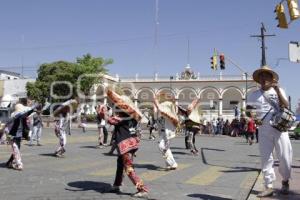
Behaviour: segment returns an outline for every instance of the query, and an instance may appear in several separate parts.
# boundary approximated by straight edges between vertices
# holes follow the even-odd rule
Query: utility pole
[[[252,35],[249,37],[256,37],[261,38],[261,45],[262,53],[261,66],[265,66],[267,63],[266,64],[266,59],[265,48],[266,50],[265,43],[265,37],[275,36],[277,36],[273,34],[271,35],[267,35],[265,34],[266,30],[263,23],[261,23],[262,27],[261,25],[261,34],[259,35]]]

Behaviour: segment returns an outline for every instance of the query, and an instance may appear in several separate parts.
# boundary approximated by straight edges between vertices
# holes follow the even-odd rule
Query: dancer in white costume
[[[257,195],[260,197],[272,196],[274,191],[273,188],[273,183],[276,179],[273,164],[273,156],[272,154],[274,147],[275,149],[280,163],[279,168],[279,172],[282,177],[282,184],[281,193],[288,194],[289,190],[289,180],[291,176],[292,152],[292,148],[289,137],[288,132],[281,132],[272,126],[271,125],[273,114],[277,113],[280,107],[288,107],[288,103],[287,98],[283,89],[279,88],[278,83],[279,78],[277,73],[273,72],[268,66],[264,66],[253,73],[253,79],[262,86],[261,88],[248,95],[248,104],[247,109],[256,109],[256,114],[259,119],[261,119],[261,125],[259,128],[259,146],[261,157],[261,164],[265,187],[265,190]]]
[[[22,137],[26,139],[28,139],[28,134],[29,129],[27,125],[27,121],[26,119],[33,111],[35,107],[36,106],[30,107],[25,106],[20,103],[19,103],[15,105],[15,111],[12,113],[11,118],[8,123],[9,125],[11,122],[11,127],[8,133],[9,137],[8,141],[12,148],[12,154],[8,161],[7,160],[6,166],[9,168],[13,168],[17,170],[22,170],[23,168],[23,164],[22,162],[20,150]]]
[[[175,170],[178,166],[174,158],[170,148],[170,139],[174,138],[175,136],[176,127],[178,126],[179,122],[178,116],[177,115],[175,103],[171,101],[165,101],[161,103],[159,102],[158,97],[157,95],[154,99],[155,106],[157,107],[160,116],[157,121],[158,128],[160,139],[159,146],[159,150],[161,151],[166,163],[167,169],[171,170]]]
[[[54,111],[54,113],[53,113],[55,117],[59,117],[56,121],[55,127],[54,131],[59,140],[59,143],[57,148],[55,151],[54,155],[58,157],[62,157],[66,150],[65,148],[67,140],[66,136],[68,127],[69,125],[70,115],[77,105],[77,101],[72,99],[65,102]]]

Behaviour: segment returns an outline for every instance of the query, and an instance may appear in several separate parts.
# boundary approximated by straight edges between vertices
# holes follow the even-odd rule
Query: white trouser
[[[33,127],[32,135],[30,139],[30,144],[32,144],[34,138],[36,138],[38,144],[39,142],[40,144],[40,140],[42,132],[42,127],[34,126]]]
[[[163,157],[165,160],[167,166],[172,167],[177,167],[177,164],[172,154],[170,147],[170,141],[165,138],[161,138],[161,139],[159,143],[159,149],[162,153]]]
[[[60,130],[60,134],[58,136],[59,140],[59,144],[56,150],[56,152],[62,152],[62,153],[66,150],[64,149],[67,141],[66,140],[66,132],[62,130]]]
[[[14,160],[13,162],[17,165],[22,168],[23,166],[23,164],[21,158],[21,154],[19,149],[16,143],[14,142],[12,142],[11,147],[12,145],[12,149]]]
[[[273,156],[272,154],[274,147],[279,161],[279,172],[285,182],[291,177],[292,153],[292,148],[288,133],[284,132],[282,133],[275,129],[269,125],[264,125],[259,128],[259,146],[261,157],[261,162],[265,185],[267,187],[273,187],[272,183],[274,182],[276,178],[273,166]]]
[[[29,128],[28,137],[30,137],[31,139],[33,132],[32,134],[33,130],[33,124],[31,123],[29,124]]]

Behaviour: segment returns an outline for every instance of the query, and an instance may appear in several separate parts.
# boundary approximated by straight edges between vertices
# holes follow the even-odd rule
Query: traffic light
[[[281,3],[277,5],[276,6],[275,11],[277,16],[276,19],[278,20],[278,24],[277,27],[282,28],[288,28],[288,26],[286,18],[284,11],[284,7],[282,3]]]
[[[220,68],[221,70],[225,70],[225,58],[224,54],[220,54],[219,58],[220,62]]]
[[[211,69],[216,70],[217,70],[217,55],[213,55],[211,58]]]
[[[299,18],[300,16],[299,10],[298,8],[298,4],[297,0],[287,0],[287,4],[289,9],[290,19],[291,21]]]

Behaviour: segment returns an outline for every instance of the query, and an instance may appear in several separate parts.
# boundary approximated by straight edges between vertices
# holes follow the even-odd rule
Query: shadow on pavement
[[[55,157],[56,157],[54,153],[46,153],[42,154],[38,154],[41,156]]]
[[[76,182],[72,182],[68,183],[68,186],[74,188],[78,188],[76,189],[64,188],[69,191],[75,191],[73,192],[80,191],[86,191],[93,190],[97,192],[104,193],[106,193],[111,188],[111,184],[106,183],[102,182],[88,181],[74,181]]]
[[[246,172],[255,171],[259,172],[260,170],[256,168],[242,167],[233,167],[232,170],[223,170],[220,172],[229,173],[242,172]]]
[[[182,147],[170,147],[171,151],[173,149],[177,149],[188,150],[186,148]]]
[[[201,151],[202,162],[207,165],[211,165],[209,164],[208,164],[205,156],[204,153],[205,150],[220,151],[226,151],[222,149],[207,148],[201,148],[200,153]]]
[[[176,151],[172,151],[172,154],[185,155],[191,154],[188,152],[182,152]]]
[[[145,168],[149,170],[166,171],[165,170],[165,168],[160,168],[162,167],[151,164],[134,164],[134,167],[137,168]]]
[[[250,157],[262,157],[259,155],[247,155]]]
[[[112,156],[117,157],[119,155],[115,154],[111,154],[106,152],[101,154],[104,154],[102,155],[108,156]]]
[[[6,163],[5,161],[4,163],[0,163],[0,168],[7,168]]]
[[[225,198],[211,195],[203,194],[191,194],[187,195],[187,196],[195,198],[198,198],[204,200],[232,200],[229,198]]]
[[[80,146],[80,148],[84,148],[93,149],[97,149],[97,146],[95,144],[94,146],[90,145],[88,146]]]
[[[273,200],[298,200],[300,195],[300,193],[298,193],[294,191],[290,190],[289,193],[289,195],[285,195],[280,193],[280,189],[275,189],[273,196],[265,198],[269,200],[275,199]],[[251,194],[258,195],[260,191],[254,190],[253,191],[252,189]]]
[[[118,192],[118,193],[109,191],[111,190],[111,184],[106,183],[102,182],[88,181],[74,181],[76,182],[72,182],[68,183],[68,186],[74,188],[78,188],[76,189],[65,188],[65,190],[70,191],[76,192],[79,191],[88,191],[92,190],[96,192],[103,193],[114,193],[117,195],[132,195],[132,193]]]

